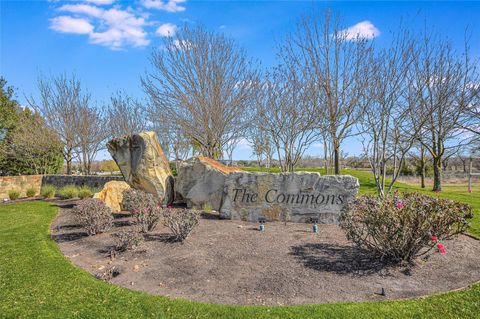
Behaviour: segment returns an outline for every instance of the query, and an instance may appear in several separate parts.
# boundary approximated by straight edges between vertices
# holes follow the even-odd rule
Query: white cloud
[[[225,25],[221,25],[220,24],[219,29],[225,29],[228,27]]]
[[[163,10],[169,12],[177,12],[184,11],[185,7],[178,4],[180,4],[186,1],[187,0],[141,0],[142,5],[146,8],[149,9],[156,9]]]
[[[55,31],[64,33],[85,34],[90,34],[93,30],[93,26],[87,20],[78,18],[74,18],[69,16],[59,16],[50,20],[51,22],[50,28]]]
[[[65,17],[71,20],[81,20],[87,22],[90,26],[87,32],[80,32],[89,35],[89,39],[91,43],[106,46],[112,49],[118,50],[127,45],[135,47],[142,47],[148,45],[150,42],[144,29],[147,24],[146,20],[142,17],[137,16],[130,10],[124,10],[116,8],[104,9],[94,6],[82,4],[68,4],[60,7],[59,10],[82,16],[95,21],[96,28],[86,20],[70,17]],[[69,32],[72,33],[81,33],[79,32]],[[52,29],[56,30],[52,25]]]
[[[84,0],[85,2],[92,3],[98,5],[109,5],[115,2],[115,0]]]
[[[71,12],[69,13],[83,14],[94,17],[99,17],[103,14],[104,10],[95,6],[83,4],[69,4],[61,6],[58,10],[60,11]]]
[[[374,26],[370,21],[362,21],[344,30],[340,31],[341,34],[345,35],[346,39],[349,40],[355,40],[359,38],[362,39],[371,39],[376,37],[380,35],[380,33],[379,29]]]
[[[173,24],[169,23],[166,23],[159,26],[156,31],[156,34],[162,37],[172,37],[175,33],[177,29],[177,26]]]
[[[185,7],[181,5],[186,0],[141,0],[135,3],[136,6],[142,5],[144,8],[133,8],[129,6],[125,8],[123,4],[114,0],[77,0],[77,3],[59,4],[57,10],[67,14],[60,15],[51,19],[50,28],[58,32],[77,34],[84,34],[88,35],[90,43],[102,45],[115,50],[121,49],[127,46],[140,47],[146,46],[150,43],[149,32],[153,33],[152,26],[157,23],[148,21],[150,14],[145,8],[152,9],[157,9],[172,12],[184,11]],[[166,23],[161,25],[157,28],[155,33],[160,36],[167,37],[174,35],[178,26],[170,23]]]

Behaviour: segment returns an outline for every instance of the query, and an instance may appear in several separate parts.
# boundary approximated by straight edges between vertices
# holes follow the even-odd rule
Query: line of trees
[[[220,33],[210,32],[200,27],[185,27],[179,31],[177,37],[167,39],[163,48],[152,55],[152,71],[141,81],[151,101],[146,110],[152,118],[167,118],[176,133],[185,137],[192,150],[213,158],[223,157],[226,149],[241,138],[250,141],[256,160],[270,162],[275,155],[283,171],[292,171],[307,149],[315,142],[323,142],[325,159],[331,159],[335,174],[339,174],[342,146],[346,138],[355,136],[362,142],[365,158],[369,161],[380,195],[390,192],[407,157],[417,153],[424,168],[428,157],[432,159],[434,166],[434,190],[441,191],[442,164],[463,146],[479,136],[479,96],[480,80],[476,64],[469,55],[468,40],[464,52],[455,52],[450,41],[438,37],[429,30],[412,35],[408,29],[402,26],[391,36],[391,43],[381,49],[367,36],[348,34],[339,16],[327,12],[323,15],[309,15],[302,18],[295,29],[278,47],[278,65],[261,73],[255,71],[255,66],[233,42]]]
[[[41,77],[38,82],[39,98],[28,100],[31,107],[41,114],[49,128],[55,131],[63,147],[62,152],[69,174],[73,159],[80,161],[84,173],[89,173],[92,160],[109,138],[149,129],[157,132],[166,153],[177,162],[196,153],[216,159],[231,157],[237,143],[248,141],[258,162],[270,164],[275,158],[283,171],[292,171],[313,143],[322,143],[325,163],[330,162],[335,174],[339,174],[344,142],[347,138],[355,137],[363,144],[364,156],[370,164],[379,194],[383,196],[390,192],[407,158],[416,157],[421,165],[424,178],[427,161],[434,161],[434,190],[441,191],[442,167],[448,158],[466,147],[477,147],[480,136],[480,79],[476,60],[471,59],[467,39],[463,52],[457,52],[450,42],[426,29],[413,35],[408,28],[401,26],[391,36],[391,43],[380,48],[370,36],[348,33],[340,17],[327,11],[323,14],[306,15],[299,20],[294,30],[278,45],[276,66],[263,70],[230,38],[219,32],[209,31],[202,27],[186,25],[178,30],[175,37],[165,37],[163,45],[151,54],[151,67],[140,80],[149,101],[144,102],[131,98],[124,92],[114,92],[108,105],[97,105],[75,76]]]

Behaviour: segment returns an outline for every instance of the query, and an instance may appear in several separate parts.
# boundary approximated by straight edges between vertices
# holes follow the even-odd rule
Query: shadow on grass
[[[303,245],[292,246],[290,254],[294,256],[307,267],[319,271],[331,272],[344,275],[369,275],[381,272],[382,274],[391,264],[379,261],[373,254],[363,249],[352,246],[348,246],[333,244],[322,243],[316,244],[311,243]]]

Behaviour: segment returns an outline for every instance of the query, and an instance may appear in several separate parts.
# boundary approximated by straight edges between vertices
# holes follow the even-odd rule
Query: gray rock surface
[[[208,208],[219,211],[221,206],[226,175],[227,176],[233,172],[239,172],[239,168],[229,167],[224,165],[212,159],[201,156],[196,156],[180,164],[177,171],[178,175],[176,179],[175,190],[184,200],[189,208],[205,209]]]
[[[242,220],[256,222],[261,218],[271,221],[276,220],[298,222],[310,222],[311,218],[318,218],[319,223],[332,224],[338,223],[338,218],[345,204],[354,198],[358,191],[359,187],[358,179],[349,175],[333,176],[322,176],[318,173],[302,172],[274,174],[266,173],[234,172],[225,177],[225,184],[220,214],[222,218]]]
[[[132,188],[139,189],[158,196],[163,199],[165,203],[170,204],[174,200],[173,181],[173,176],[170,169],[169,164],[158,141],[156,134],[153,132],[142,132],[113,139],[107,143],[107,148],[119,167],[126,181]]]

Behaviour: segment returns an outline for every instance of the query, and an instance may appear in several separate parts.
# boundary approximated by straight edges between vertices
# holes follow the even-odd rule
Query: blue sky
[[[471,33],[471,52],[476,57],[480,57],[480,2],[369,2],[261,1],[203,1],[149,0],[124,1],[116,0],[42,1],[0,0],[0,72],[17,90],[19,103],[26,104],[24,95],[36,94],[35,84],[38,73],[51,74],[75,72],[99,103],[107,102],[111,93],[121,89],[136,97],[145,98],[138,79],[149,67],[149,57],[153,48],[161,44],[162,38],[184,23],[199,23],[213,30],[220,30],[231,36],[265,67],[275,64],[275,46],[294,26],[296,20],[304,13],[329,8],[339,12],[347,26],[366,27],[370,33],[374,30],[379,46],[388,43],[390,31],[397,28],[401,19],[406,20],[413,30],[423,28],[424,24],[431,26],[443,36],[450,38],[461,51],[463,43],[464,31],[467,26]],[[350,154],[359,154],[362,148],[353,138],[344,142],[343,150]],[[233,155],[238,159],[249,159],[251,154],[248,145],[240,145]],[[316,144],[307,153],[313,155],[322,155],[322,149]],[[105,152],[100,156],[107,157]]]

